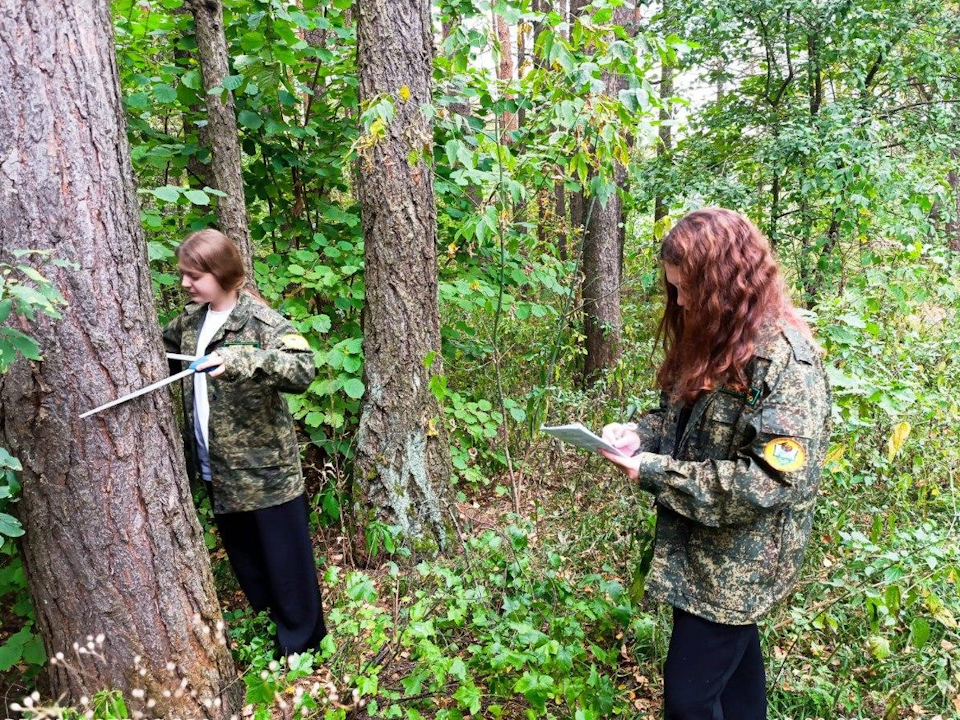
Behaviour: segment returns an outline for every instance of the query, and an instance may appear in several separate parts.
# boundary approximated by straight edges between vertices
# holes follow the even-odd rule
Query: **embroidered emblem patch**
[[[307,341],[303,336],[296,334],[285,334],[280,339],[280,344],[283,349],[287,350],[305,352],[310,351],[310,347]]]
[[[775,469],[784,472],[792,472],[803,468],[806,463],[806,453],[802,445],[794,439],[781,437],[770,441],[764,446],[763,455],[768,464]]]

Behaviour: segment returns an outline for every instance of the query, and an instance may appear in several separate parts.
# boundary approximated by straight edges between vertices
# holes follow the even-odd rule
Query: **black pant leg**
[[[733,626],[715,623],[674,608],[674,625],[664,672],[664,707],[666,720],[760,720],[765,717],[765,687],[760,658],[761,673],[758,680],[752,664],[743,667],[738,682],[740,687],[753,689],[752,698],[756,695],[757,681],[764,700],[760,715],[757,707],[744,707],[745,714],[726,715],[721,699],[730,680],[738,671],[752,640],[758,641],[756,625]]]
[[[277,626],[277,640],[283,655],[317,649],[326,632],[312,544],[309,533],[308,510],[305,495],[288,502],[256,511],[261,540],[265,571],[270,586],[272,616]]]
[[[721,696],[721,703],[726,720],[764,720],[767,716],[767,705],[765,667],[760,644],[759,632],[754,624],[743,658],[727,684]]]
[[[270,586],[255,511],[247,511],[214,515],[224,548],[241,588],[254,611],[258,613],[268,608],[271,604]]]

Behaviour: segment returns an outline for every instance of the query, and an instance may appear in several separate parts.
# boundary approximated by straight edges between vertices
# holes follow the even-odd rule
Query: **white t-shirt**
[[[203,372],[193,374],[194,392],[194,428],[196,439],[198,469],[202,478],[207,481],[211,481],[211,473],[209,463],[208,441],[209,409],[207,386],[207,374]],[[208,307],[207,312],[199,333],[195,354],[199,357],[205,354],[207,346],[213,337],[225,323],[233,308],[222,311],[215,311]]]

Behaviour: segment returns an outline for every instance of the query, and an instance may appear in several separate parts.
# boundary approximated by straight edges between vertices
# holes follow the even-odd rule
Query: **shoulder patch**
[[[307,352],[311,351],[308,341],[301,335],[294,333],[290,333],[280,336],[280,342],[281,349],[298,352]]]
[[[805,449],[797,440],[785,437],[779,437],[767,442],[763,450],[764,459],[774,469],[783,472],[793,472],[801,469],[806,466],[807,457]]]

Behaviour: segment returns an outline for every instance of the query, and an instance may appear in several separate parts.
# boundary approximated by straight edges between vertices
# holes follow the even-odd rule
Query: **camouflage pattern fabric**
[[[770,326],[761,335],[749,375],[754,393],[737,394],[722,390],[702,394],[694,405],[679,444],[676,437],[680,405],[661,401],[661,407],[641,418],[640,486],[654,495],[657,515],[654,557],[646,580],[647,596],[715,622],[734,625],[754,623],[792,590],[811,531],[816,495],[829,440],[831,403],[829,384],[819,352],[802,333],[790,326],[781,329]]]
[[[294,424],[283,393],[301,393],[308,387],[315,375],[314,355],[306,340],[278,313],[242,293],[237,305],[207,346],[207,353],[217,352],[224,360],[224,373],[218,377],[208,377],[209,417],[209,451],[214,512],[218,514],[254,510],[281,504],[297,497],[305,491]],[[198,334],[206,313],[206,305],[191,304],[164,328],[163,337],[167,352],[195,354]],[[184,440],[188,470],[193,480],[196,475],[192,377],[183,380]]]

